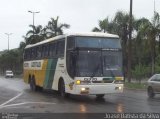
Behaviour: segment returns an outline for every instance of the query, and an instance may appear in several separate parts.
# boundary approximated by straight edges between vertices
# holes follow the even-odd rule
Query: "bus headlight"
[[[81,91],[85,91],[86,89],[85,88],[81,88]]]
[[[80,80],[76,80],[76,84],[79,85],[81,84],[81,81]]]
[[[115,86],[115,90],[122,90],[122,87],[120,86],[116,87]]]
[[[123,90],[122,89],[121,85],[120,87],[118,87],[119,90]]]
[[[92,82],[90,81],[85,81],[81,80],[83,81],[79,80],[76,80],[75,83],[77,85],[81,85],[79,84],[83,85],[90,84]]]
[[[84,94],[88,94],[89,92],[89,88],[87,87],[82,87],[81,90],[81,92],[79,93]]]

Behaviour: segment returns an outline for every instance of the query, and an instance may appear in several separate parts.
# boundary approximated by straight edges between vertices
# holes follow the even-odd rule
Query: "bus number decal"
[[[84,81],[97,81],[97,78],[84,78]]]

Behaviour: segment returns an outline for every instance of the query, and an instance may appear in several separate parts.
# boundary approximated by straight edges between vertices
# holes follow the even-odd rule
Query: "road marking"
[[[21,93],[7,101],[0,105],[0,108],[9,103],[21,96],[23,93],[22,91]]]
[[[24,102],[22,103],[11,104],[9,105],[0,106],[0,109],[7,107],[20,106],[20,105],[31,104],[37,104],[35,103],[42,104],[55,104],[57,103],[44,102]]]

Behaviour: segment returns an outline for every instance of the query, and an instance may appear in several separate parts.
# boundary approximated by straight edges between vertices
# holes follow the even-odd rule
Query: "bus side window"
[[[56,55],[56,44],[58,43],[54,42],[52,45],[52,57],[55,57]]]
[[[52,57],[52,44],[49,44],[49,57]]]
[[[31,48],[31,57],[29,58],[33,59],[34,51],[33,53],[33,48]]]
[[[39,58],[37,57],[38,55],[38,51],[39,47],[35,47],[35,59]]]
[[[26,52],[26,59],[29,60],[31,59],[31,56],[30,49],[27,49]]]
[[[45,45],[45,49],[44,53],[45,57],[48,57],[48,45]]]
[[[37,58],[41,58],[41,46],[39,46],[37,50]]]
[[[49,44],[49,55],[50,57],[54,57],[55,56],[55,52],[56,50],[55,49],[56,43],[52,42],[54,43]]]
[[[27,58],[27,50],[25,50],[24,53],[24,60],[28,59]]]
[[[63,41],[58,41],[57,46],[57,54],[58,56],[63,55],[64,55],[65,44],[65,40],[61,40]]]
[[[44,58],[45,56],[45,45],[43,45],[42,48],[42,52],[41,57]]]
[[[26,55],[28,61],[30,58],[30,51],[31,50],[27,49],[27,54],[26,52],[27,56]]]
[[[75,42],[74,37],[67,37],[67,49],[74,49],[75,47]]]
[[[35,54],[34,50],[35,51],[33,47],[32,50],[32,59],[34,59]]]

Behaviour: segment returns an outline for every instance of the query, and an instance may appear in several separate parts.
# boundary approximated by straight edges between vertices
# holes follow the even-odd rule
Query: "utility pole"
[[[131,68],[132,60],[131,62],[132,58],[132,0],[130,0],[130,13],[129,17],[130,15],[129,20],[129,38],[128,51],[128,72],[127,76],[128,82],[131,82]]]
[[[12,33],[4,33],[7,35],[8,39],[8,52],[9,50],[9,39],[11,34],[12,36]]]
[[[154,1],[154,15],[155,13],[155,0]]]
[[[34,21],[35,17],[34,19],[36,13],[41,13],[38,11],[39,12],[31,11],[27,11],[33,14],[33,37],[34,35]]]

